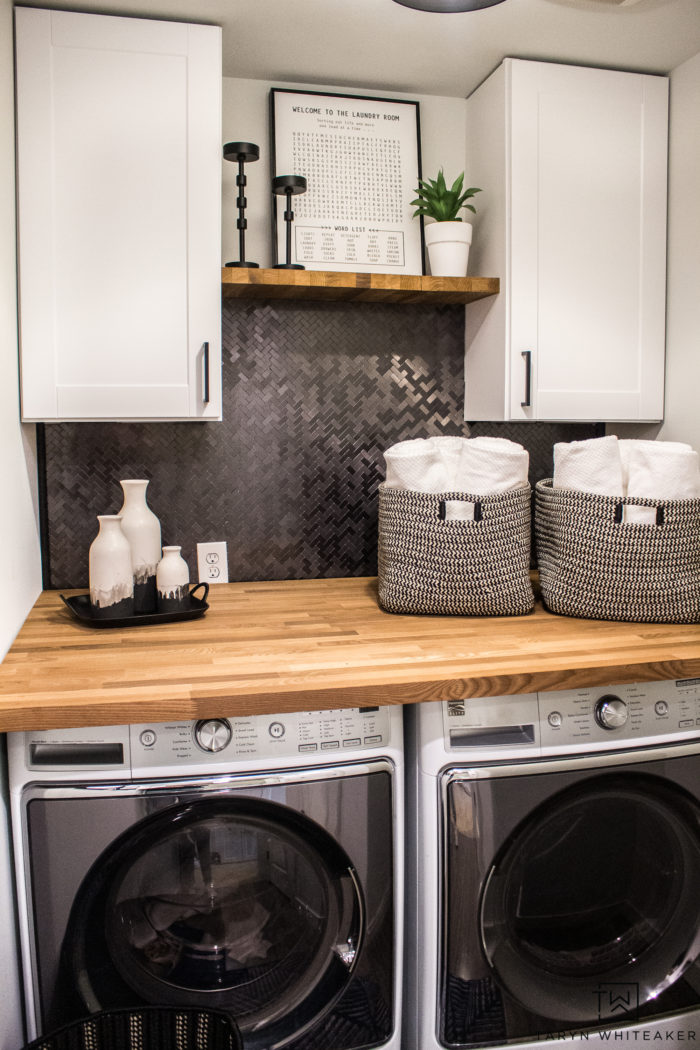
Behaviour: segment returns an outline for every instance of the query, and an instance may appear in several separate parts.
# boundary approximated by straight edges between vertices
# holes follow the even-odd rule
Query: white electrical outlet
[[[224,540],[219,542],[197,543],[197,554],[199,582],[206,582],[210,584],[229,582],[228,571],[227,544]]]

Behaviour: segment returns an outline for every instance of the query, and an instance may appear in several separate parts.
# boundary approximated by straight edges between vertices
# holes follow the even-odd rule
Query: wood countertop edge
[[[113,695],[106,699],[104,694],[91,693],[69,700],[65,698],[52,702],[42,699],[23,703],[19,706],[7,700],[0,700],[0,731],[60,728],[78,728],[83,726],[152,723],[210,717],[228,717],[372,705],[393,705],[481,696],[493,696],[584,687],[610,686],[630,682],[700,677],[699,659],[673,660],[651,663],[594,665],[566,670],[549,670],[503,675],[486,675],[422,680],[414,676],[411,681],[378,685],[360,684],[354,686],[284,687],[274,693],[249,691],[165,696],[162,687],[156,687],[157,697]]]
[[[551,615],[538,604],[533,616],[506,618],[419,617],[387,614],[376,605],[376,580],[356,577],[347,580],[277,581],[223,585],[209,598],[213,605],[203,618],[176,625],[123,630],[86,628],[72,619],[54,591],[42,593],[0,669],[0,731],[168,721],[426,701],[614,685],[628,682],[700,677],[700,625],[663,625],[580,620]]]

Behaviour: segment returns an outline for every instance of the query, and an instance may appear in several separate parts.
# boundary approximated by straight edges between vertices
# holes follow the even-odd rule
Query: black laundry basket
[[[391,488],[382,483],[379,488],[378,543],[378,594],[380,606],[389,612],[478,616],[510,616],[527,614],[534,608],[534,597],[529,574],[531,533],[531,491],[529,486],[488,496],[459,493],[430,494]],[[473,519],[450,518],[449,509],[465,504],[473,507]]]
[[[64,1026],[27,1044],[22,1050],[242,1050],[242,1039],[236,1022],[226,1013],[206,1009],[151,1006],[110,1010],[94,1014]]]
[[[575,617],[622,621],[672,623],[700,623],[700,499],[670,500],[605,496],[554,487],[550,478],[536,484],[535,535],[541,593],[545,604],[552,612]],[[652,521],[644,524],[624,521],[624,506],[652,507]]]

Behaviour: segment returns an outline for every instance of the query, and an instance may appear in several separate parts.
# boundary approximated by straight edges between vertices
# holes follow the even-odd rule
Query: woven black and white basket
[[[528,487],[484,498],[463,493],[430,494],[387,488],[383,483],[379,488],[378,584],[380,605],[389,612],[491,616],[527,614],[535,606],[529,574],[531,535],[531,491]],[[465,520],[449,515],[461,503],[473,505],[474,520]]]
[[[610,497],[552,487],[552,479],[537,482],[535,502],[535,535],[541,591],[544,602],[551,611],[575,617],[611,620],[670,623],[700,623],[700,499],[658,501],[649,499]],[[623,506],[632,505],[655,508],[655,523],[624,522]]]

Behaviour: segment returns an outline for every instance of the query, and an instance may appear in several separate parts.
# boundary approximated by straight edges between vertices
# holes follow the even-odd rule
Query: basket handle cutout
[[[621,503],[616,503],[614,514],[614,524],[620,524],[625,521],[625,504]],[[662,503],[655,508],[655,522],[656,526],[663,526],[665,521],[665,508]],[[653,508],[644,507],[643,510],[651,512]],[[631,507],[636,507],[636,504],[630,504]]]
[[[439,519],[443,521],[469,521],[480,522],[483,518],[481,501],[456,500],[441,500],[439,504],[438,515]]]

